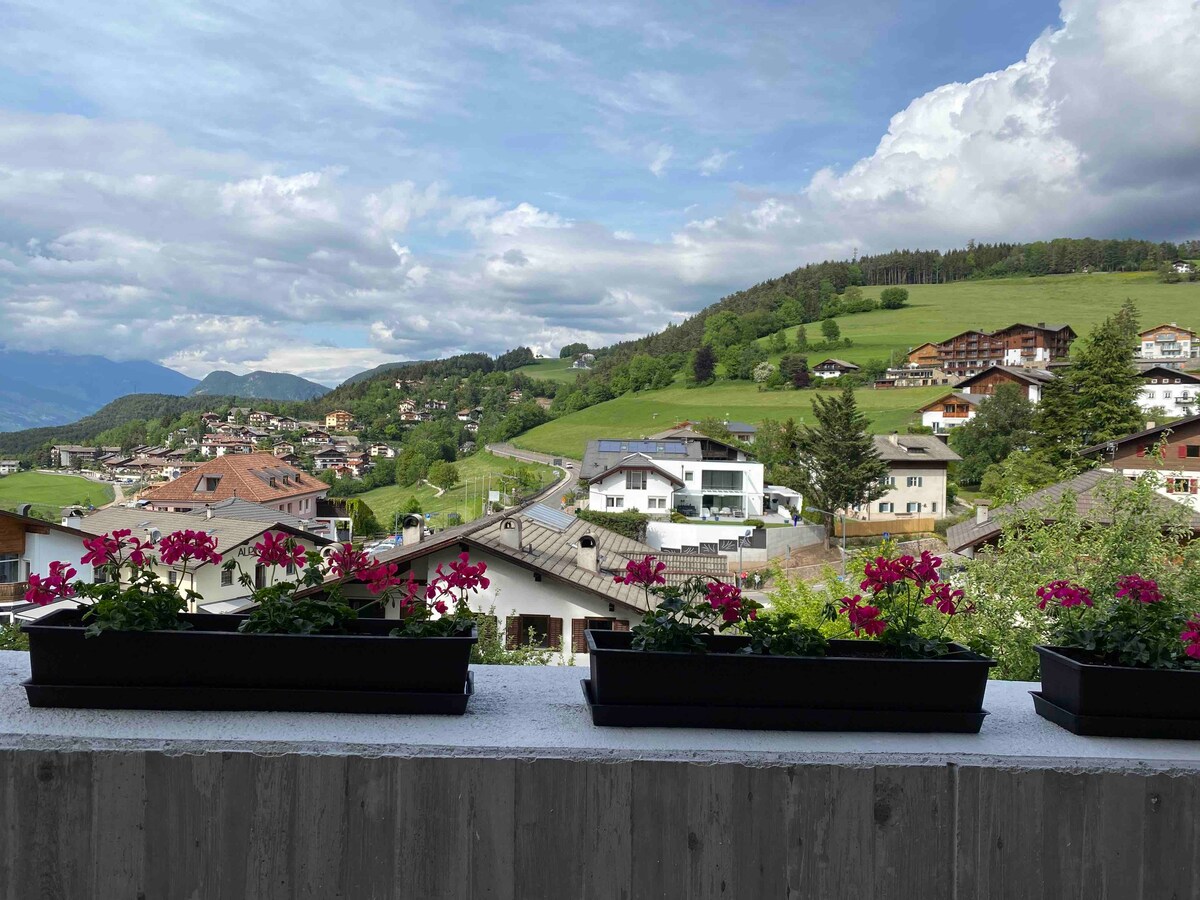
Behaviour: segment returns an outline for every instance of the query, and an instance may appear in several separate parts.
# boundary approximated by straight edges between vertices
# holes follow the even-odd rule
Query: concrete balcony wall
[[[0,897],[399,898],[903,898],[1190,898],[1200,892],[1200,746],[1191,743],[1077,738],[1034,716],[1024,684],[992,684],[988,694],[989,719],[980,735],[825,734],[593,728],[581,699],[577,671],[479,667],[470,712],[462,718],[29,710],[17,681],[28,673],[24,654],[0,654]]]

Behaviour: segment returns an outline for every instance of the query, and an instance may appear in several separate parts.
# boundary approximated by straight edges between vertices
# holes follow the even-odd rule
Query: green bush
[[[0,624],[0,650],[17,651],[29,651],[28,637],[20,631],[19,624]]]
[[[476,619],[478,641],[471,649],[470,662],[476,664],[533,666],[549,664],[556,654],[562,651],[561,645],[557,650],[532,646],[532,641],[519,645],[513,650],[507,649],[505,635],[501,634],[494,604],[485,614],[481,609]],[[513,611],[509,614],[515,616],[517,612]]]
[[[576,514],[580,519],[631,539],[644,543],[646,539],[646,531],[650,516],[633,510],[616,513],[593,510],[578,510]]]
[[[753,528],[765,528],[765,523],[762,519],[753,518],[751,519],[746,519],[743,524],[748,527]]]

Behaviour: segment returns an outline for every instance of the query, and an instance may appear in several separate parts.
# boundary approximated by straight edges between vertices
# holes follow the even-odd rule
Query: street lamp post
[[[747,529],[742,537],[738,542],[738,561],[737,584],[739,588],[743,587],[742,580],[742,551],[745,539],[749,539],[754,531],[751,529]]]

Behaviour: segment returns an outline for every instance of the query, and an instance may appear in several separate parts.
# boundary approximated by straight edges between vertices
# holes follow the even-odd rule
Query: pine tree
[[[702,344],[695,352],[693,359],[693,381],[697,384],[705,384],[713,379],[716,361],[712,348],[707,344]]]
[[[826,544],[832,534],[833,512],[851,509],[881,497],[885,489],[880,480],[888,473],[888,467],[875,449],[873,439],[867,429],[868,419],[858,411],[853,389],[847,385],[839,396],[814,398],[813,411],[818,425],[801,427],[797,442],[799,457],[797,462],[804,475],[805,483],[799,486],[809,503],[822,511],[826,522]]]

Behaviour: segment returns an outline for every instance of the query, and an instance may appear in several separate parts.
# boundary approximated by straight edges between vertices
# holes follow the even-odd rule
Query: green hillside
[[[572,368],[573,359],[541,359],[532,364],[520,367],[514,371],[529,377],[559,383],[573,383],[582,370]]]
[[[956,282],[938,285],[908,285],[909,305],[901,310],[881,310],[836,318],[843,337],[851,338],[854,346],[827,353],[810,351],[810,364],[830,355],[856,363],[888,357],[893,350],[945,339],[969,328],[993,329],[1017,322],[1069,323],[1082,337],[1090,327],[1118,309],[1126,297],[1136,300],[1145,327],[1172,321],[1193,329],[1200,328],[1200,283],[1159,284],[1155,272],[1063,275]],[[804,325],[809,341],[821,341],[820,322]],[[878,299],[881,287],[863,287],[863,296]],[[797,327],[783,330],[790,341],[794,340]]]
[[[1161,284],[1153,273],[1116,273],[966,281],[937,285],[909,285],[909,306],[899,310],[881,310],[836,318],[843,338],[851,338],[854,346],[829,352],[808,351],[811,365],[830,355],[856,363],[887,358],[893,351],[947,338],[969,328],[993,329],[1019,321],[1069,323],[1081,336],[1106,316],[1116,311],[1128,296],[1137,302],[1144,327],[1171,321],[1192,328],[1200,327],[1200,283]],[[680,420],[713,417],[757,423],[767,418],[811,418],[811,401],[816,391],[759,391],[757,385],[743,381],[720,381],[706,388],[689,389],[678,382],[673,387],[623,396],[547,423],[516,438],[514,444],[531,450],[579,457],[589,439],[601,436],[636,437],[662,430]],[[900,430],[914,418],[915,410],[946,391],[941,387],[883,391],[859,390],[859,402],[877,433]],[[820,322],[805,325],[809,341],[821,341]],[[864,287],[864,296],[878,298],[881,287]],[[796,327],[785,329],[789,342],[794,342]]]

